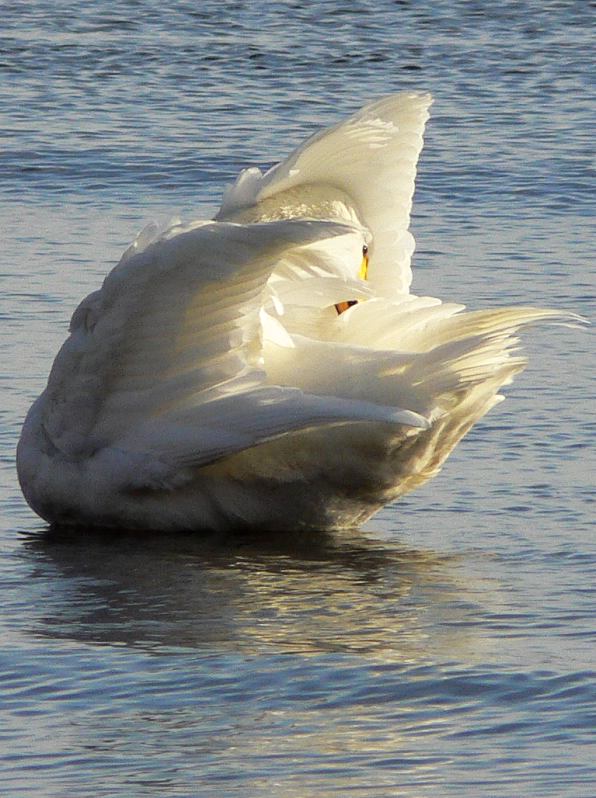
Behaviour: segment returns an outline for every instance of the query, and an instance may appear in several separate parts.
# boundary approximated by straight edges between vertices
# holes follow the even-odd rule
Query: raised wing
[[[83,301],[73,316],[71,334],[54,363],[44,400],[43,427],[50,444],[68,458],[108,457],[109,466],[122,484],[137,485],[163,484],[181,467],[204,464],[295,429],[350,420],[373,420],[422,426],[426,423],[416,415],[366,402],[310,397],[297,390],[268,386],[262,369],[261,312],[268,278],[285,251],[325,238],[355,234],[351,228],[331,222],[287,221],[268,224],[243,225],[214,223],[187,228],[174,227],[137,255],[127,255],[106,279],[101,289]]]
[[[270,273],[284,250],[316,239],[350,232],[344,226],[311,222],[285,222],[280,224],[247,226],[214,223],[188,228],[174,227],[137,255],[126,255],[106,279],[101,289],[83,301],[73,316],[70,336],[56,359],[48,384],[44,425],[55,447],[72,456],[115,441],[142,421],[225,392],[259,380],[260,328],[260,298]]]
[[[403,92],[386,98],[367,106],[343,123],[314,135],[285,160],[263,175],[258,169],[246,169],[226,194],[217,218],[251,221],[279,218],[308,217],[325,219],[342,218],[353,222],[357,220],[372,233],[369,279],[376,294],[391,298],[408,292],[412,277],[410,264],[415,242],[408,230],[417,162],[423,143],[422,137],[432,99],[429,94]]]

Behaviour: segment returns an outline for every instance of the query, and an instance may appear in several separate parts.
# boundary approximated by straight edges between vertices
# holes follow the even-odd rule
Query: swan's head
[[[304,245],[286,250],[274,269],[268,282],[271,295],[279,299],[280,307],[317,308],[321,311],[335,307],[337,313],[342,313],[358,301],[366,300],[372,296],[372,289],[368,281],[369,261],[373,244],[371,234],[361,225],[347,225],[343,223],[340,229],[334,228],[334,233]]]
[[[322,237],[307,244],[292,247],[286,250],[272,274],[273,280],[279,279],[297,281],[315,277],[333,279],[353,283],[360,283],[368,279],[369,262],[374,248],[371,234],[361,225],[347,224],[342,221],[342,228],[346,231],[338,234],[337,230],[327,237]]]

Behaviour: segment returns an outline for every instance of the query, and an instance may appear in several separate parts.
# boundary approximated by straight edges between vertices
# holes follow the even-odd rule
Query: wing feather
[[[71,334],[55,361],[46,393],[42,426],[49,442],[68,459],[99,458],[121,486],[152,486],[179,483],[181,469],[205,464],[292,431],[319,425],[363,421],[376,421],[419,428],[427,424],[419,415],[369,402],[310,395],[298,389],[267,385],[262,365],[262,313],[268,279],[279,260],[291,248],[335,236],[353,235],[353,229],[333,222],[283,221],[265,224],[241,225],[217,222],[167,233],[135,254],[129,253],[105,280],[101,290],[83,301],[73,316]]]
[[[373,235],[369,275],[369,280],[378,295],[393,298],[408,292],[412,277],[410,263],[415,241],[408,231],[418,157],[423,145],[423,133],[432,99],[429,94],[402,92],[369,105],[344,122],[314,135],[286,159],[263,175],[256,169],[244,170],[234,186],[226,192],[218,218],[250,221],[297,216],[319,218],[357,218]]]
[[[246,373],[254,372],[253,383],[259,374],[261,296],[267,281],[281,254],[289,248],[352,231],[342,225],[320,222],[300,221],[248,226],[214,223],[168,232],[135,255],[128,252],[117,267],[107,276],[101,289],[83,301],[73,316],[70,336],[55,361],[46,392],[44,428],[54,446],[70,457],[81,456],[112,442],[143,421],[188,402],[190,397],[215,389],[234,391],[236,379],[244,386]]]

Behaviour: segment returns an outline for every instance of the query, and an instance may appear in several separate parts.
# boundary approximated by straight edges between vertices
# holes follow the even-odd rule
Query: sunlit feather
[[[257,168],[246,170],[226,193],[217,220],[183,225],[177,218],[162,228],[150,224],[134,241],[100,289],[83,300],[72,316],[70,335],[55,360],[46,389],[27,416],[18,449],[18,473],[27,501],[45,519],[60,523],[168,529],[278,528],[333,528],[359,524],[391,500],[434,475],[463,434],[500,400],[499,392],[525,364],[517,352],[519,329],[543,321],[577,321],[573,314],[523,307],[465,313],[464,306],[409,294],[414,243],[408,229],[417,160],[431,100],[427,94],[402,93],[371,104],[341,124],[315,135],[282,163],[263,175]]]

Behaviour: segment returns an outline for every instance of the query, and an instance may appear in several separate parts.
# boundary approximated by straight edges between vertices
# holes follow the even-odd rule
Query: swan
[[[142,231],[98,289],[85,298],[73,313],[69,336],[54,361],[46,388],[26,416],[17,450],[17,469],[24,496],[33,510],[48,522],[67,525],[169,530],[331,529],[359,526],[383,506],[437,474],[449,453],[473,424],[502,399],[499,390],[524,368],[525,360],[516,353],[519,329],[540,322],[577,322],[575,314],[529,307],[465,312],[464,306],[410,293],[413,238],[408,229],[417,162],[431,102],[429,94],[401,92],[368,105],[350,118],[311,137],[285,160],[265,173],[249,167],[226,192],[214,220],[151,226]]]

